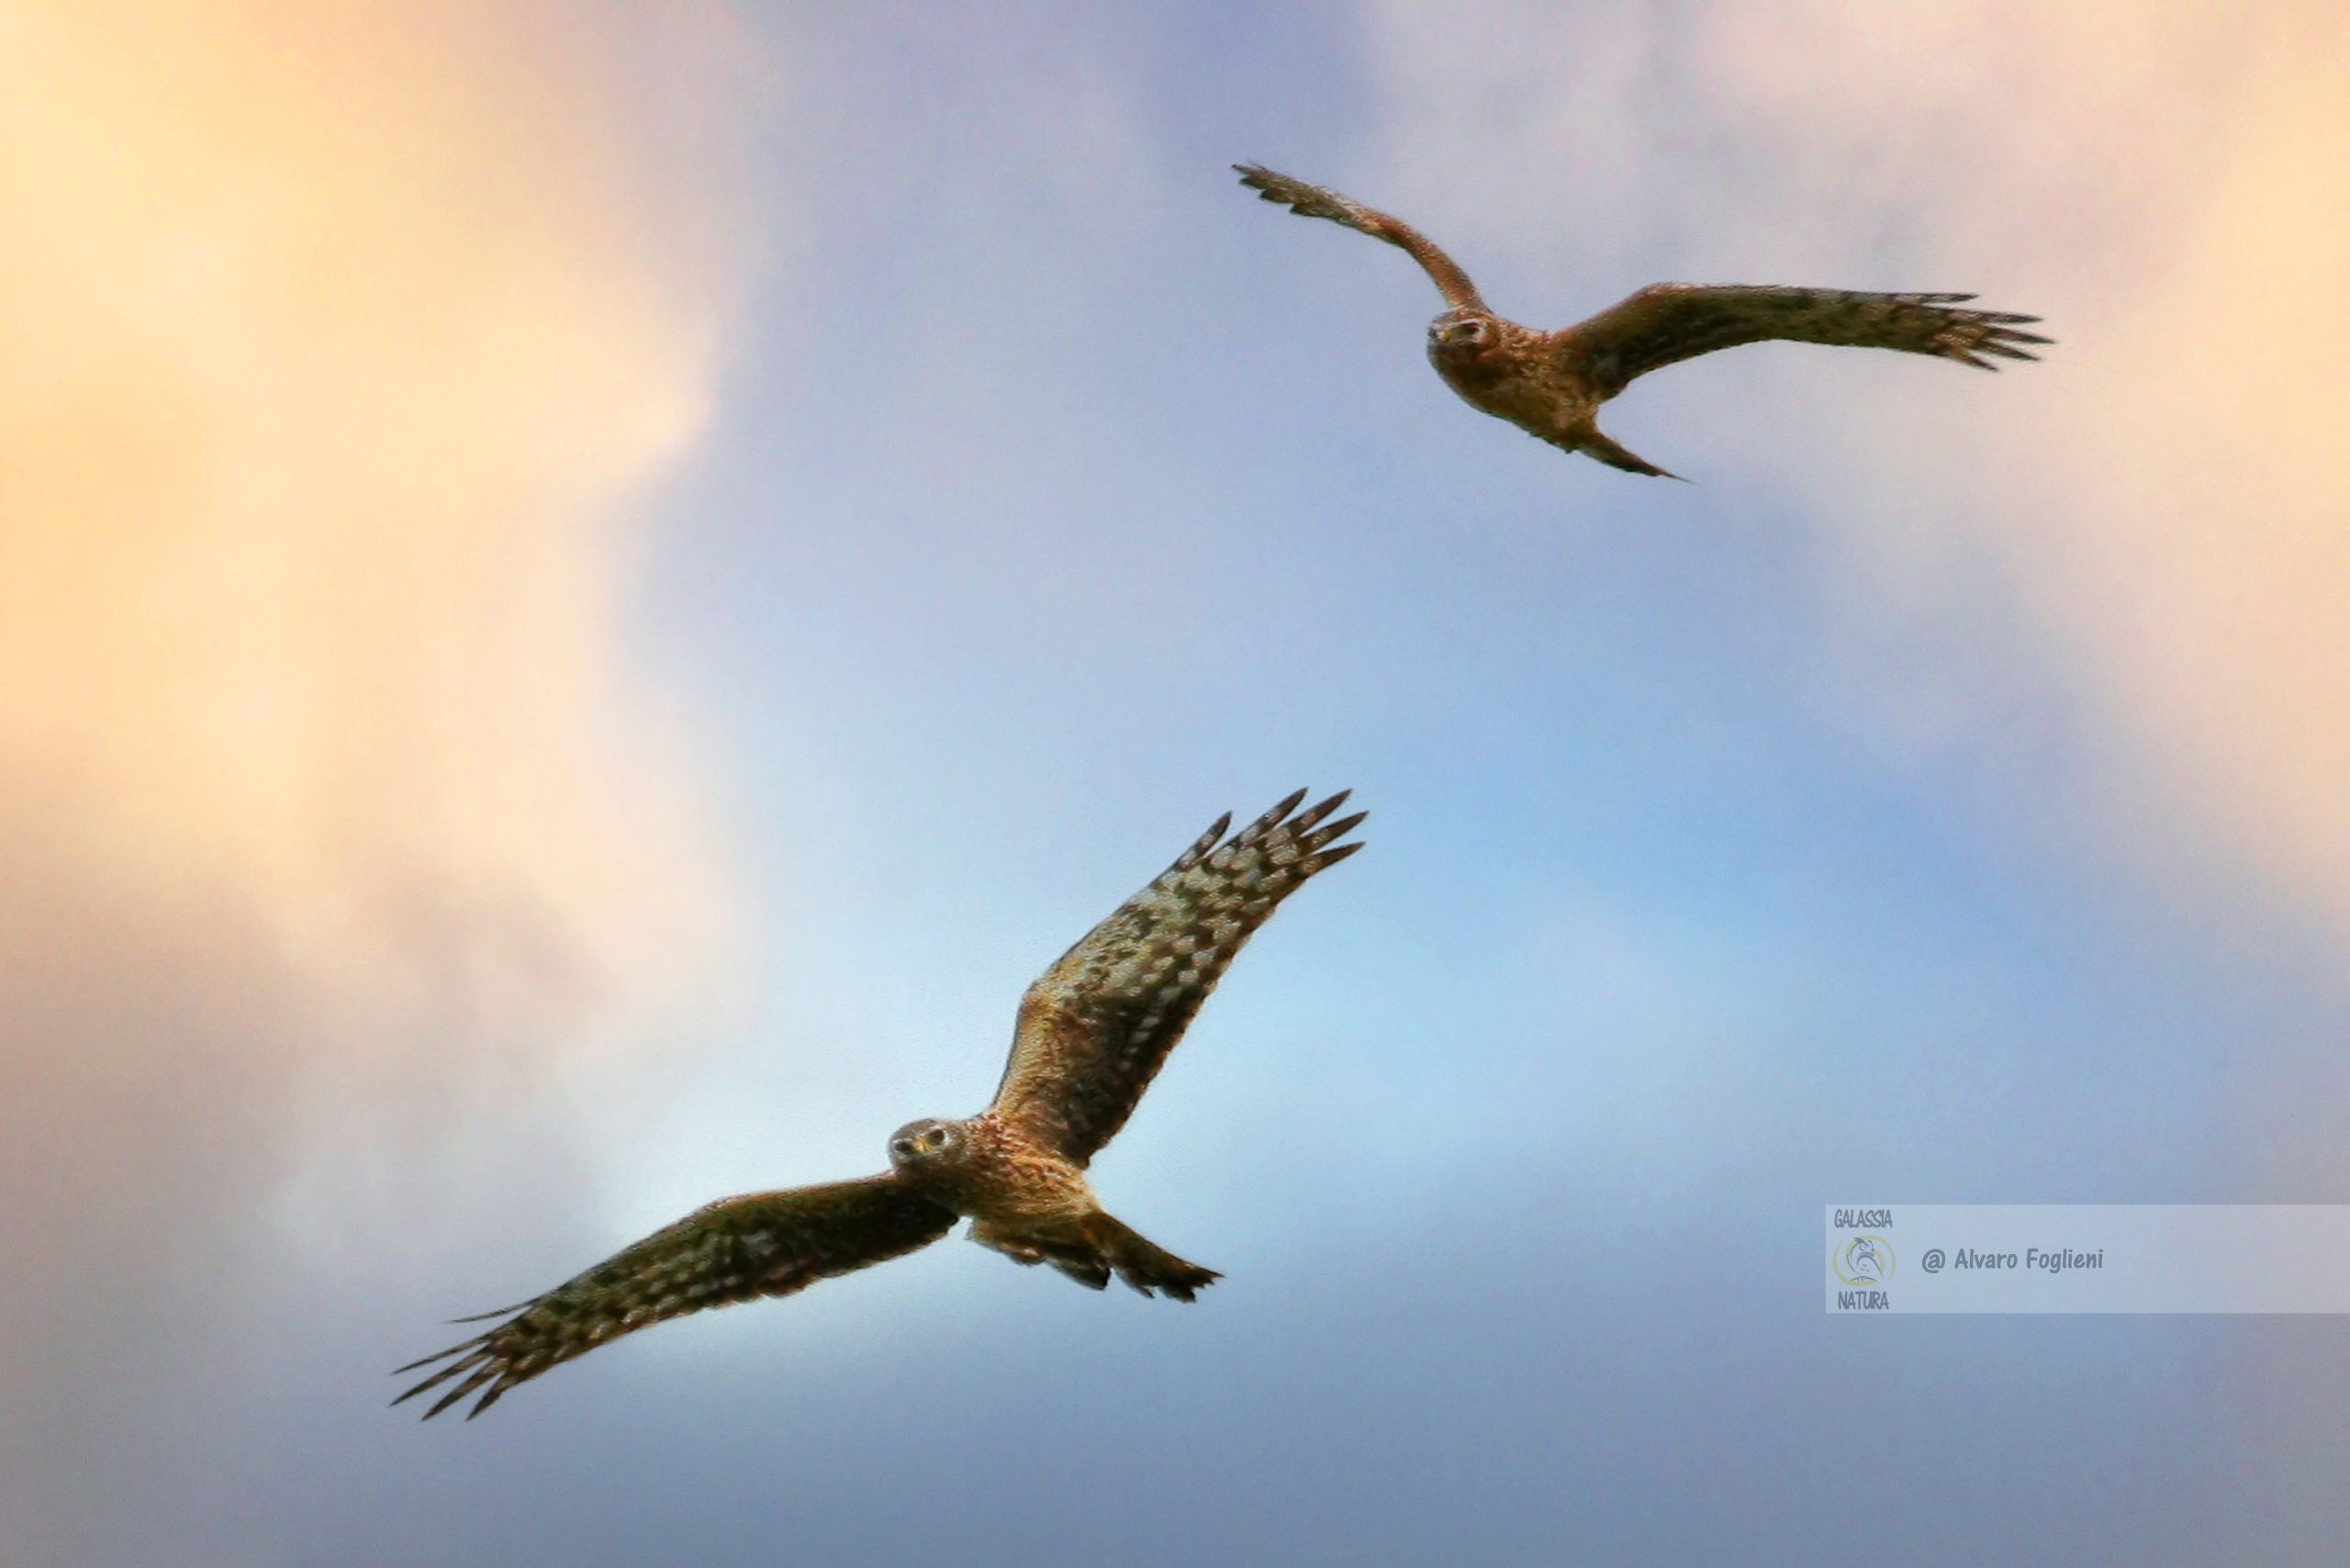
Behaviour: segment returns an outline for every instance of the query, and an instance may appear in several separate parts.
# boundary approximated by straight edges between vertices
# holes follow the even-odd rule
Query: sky
[[[1830,1202],[2350,1202],[2350,642],[2346,449],[2350,19],[2315,0],[2195,17],[2155,4],[1418,5],[581,7],[0,2],[0,1561],[40,1565],[605,1562],[2330,1562],[2350,1521],[2349,1331],[2335,1318],[1829,1317],[1818,1307],[1818,1217]],[[1085,1292],[957,1241],[791,1298],[678,1321],[560,1369],[469,1426],[385,1410],[392,1367],[448,1340],[442,1319],[532,1294],[712,1196],[878,1170],[890,1127],[983,1103],[1028,979],[1228,808],[1246,816],[1300,785],[1355,788],[1370,847],[1288,903],[1222,986],[1094,1179],[1113,1213],[1227,1277],[1192,1306]],[[1961,290],[2046,318],[2055,349],[1997,379],[1912,357],[1770,344],[1645,379],[1606,411],[1609,432],[1692,485],[1617,475],[1463,409],[1423,363],[1434,292],[1404,255],[1250,200],[1227,166],[1248,159],[1336,186],[1427,228],[1507,315],[1555,326],[1660,278]]]

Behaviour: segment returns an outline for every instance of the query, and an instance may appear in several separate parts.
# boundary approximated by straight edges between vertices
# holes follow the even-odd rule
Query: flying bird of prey
[[[1252,164],[1235,164],[1243,185],[1301,215],[1327,219],[1404,249],[1430,274],[1449,308],[1428,326],[1427,353],[1438,374],[1461,399],[1547,442],[1630,473],[1678,478],[1630,452],[1596,429],[1595,410],[1642,374],[1705,353],[1769,340],[1886,348],[1949,358],[1984,369],[1998,369],[1992,359],[2036,360],[2026,346],[2052,341],[2017,329],[2038,317],[1959,308],[1973,294],[1893,294],[1768,286],[1651,285],[1580,324],[1546,333],[1495,316],[1459,264],[1411,226],[1338,194]]]
[[[445,1361],[393,1404],[453,1381],[425,1418],[478,1392],[470,1419],[516,1385],[619,1336],[683,1314],[760,1297],[789,1295],[814,1282],[916,1251],[970,1217],[970,1238],[1028,1266],[1042,1262],[1098,1291],[1114,1275],[1147,1296],[1158,1291],[1186,1303],[1220,1275],[1162,1249],[1101,1209],[1084,1174],[1091,1159],[1117,1133],[1241,946],[1289,894],[1362,846],[1339,842],[1367,813],[1329,820],[1348,796],[1343,791],[1293,816],[1306,791],[1298,790],[1229,839],[1230,814],[1217,820],[1167,869],[1089,933],[1029,987],[1020,1006],[1010,1058],[991,1105],[968,1120],[915,1120],[890,1137],[890,1170],[863,1179],[730,1198],[708,1205],[528,1303],[458,1321],[504,1320],[476,1338],[398,1369],[401,1373]]]

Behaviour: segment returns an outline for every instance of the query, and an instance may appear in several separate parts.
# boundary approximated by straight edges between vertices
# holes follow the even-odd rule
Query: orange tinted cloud
[[[0,1559],[126,1560],[89,1531],[129,1526],[100,1490],[172,1417],[178,1382],[227,1356],[232,1319],[283,1280],[285,1216],[297,1209],[302,1246],[381,1261],[419,1242],[386,1218],[433,1180],[420,1129],[464,1126],[470,1089],[636,1026],[728,922],[694,765],[622,643],[632,510],[707,419],[722,312],[713,254],[680,237],[692,181],[652,187],[641,151],[601,129],[646,105],[602,89],[576,39],[524,35],[519,10],[362,4],[88,6],[60,0],[0,14],[0,1250],[14,1261],[0,1350]],[[551,1153],[546,1103],[534,1098],[475,1159],[472,1185],[516,1192]],[[332,1138],[330,1192],[286,1197],[316,1137]]]
[[[657,715],[628,688],[617,642],[625,502],[693,437],[708,411],[715,314],[691,274],[648,244],[585,93],[568,101],[485,28],[395,6],[80,7],[14,7],[0,57],[0,110],[17,154],[0,168],[0,759],[43,814],[145,876],[203,879],[249,892],[286,938],[340,963],[394,935],[393,907],[423,886],[535,907],[616,964],[704,906],[688,793],[659,754]]]

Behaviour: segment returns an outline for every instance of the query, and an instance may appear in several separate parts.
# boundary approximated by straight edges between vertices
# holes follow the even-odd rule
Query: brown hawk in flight
[[[1292,816],[1306,793],[1300,790],[1228,840],[1229,813],[1047,969],[1024,995],[1007,1069],[990,1107],[968,1120],[919,1119],[890,1137],[889,1172],[853,1181],[739,1196],[713,1203],[530,1302],[459,1321],[504,1320],[476,1338],[397,1370],[446,1362],[392,1403],[453,1381],[425,1418],[479,1391],[470,1419],[514,1386],[619,1336],[683,1314],[799,1289],[922,1249],[969,1216],[971,1238],[1025,1264],[1046,1263],[1094,1290],[1115,1275],[1147,1296],[1158,1290],[1185,1302],[1220,1275],[1164,1250],[1102,1210],[1083,1174],[1090,1160],[1116,1134],[1240,947],[1291,892],[1362,846],[1339,842],[1367,813],[1328,820],[1348,797],[1344,791]]]
[[[1449,307],[1428,327],[1427,355],[1443,379],[1464,401],[1570,452],[1579,451],[1617,468],[1645,475],[1678,478],[1634,454],[1595,428],[1596,409],[1648,371],[1713,351],[1769,340],[1877,347],[1951,358],[1983,369],[1997,369],[1990,358],[2036,360],[2025,346],[2052,341],[2017,329],[2038,317],[1954,308],[1975,296],[1956,293],[1891,294],[1770,286],[1653,285],[1577,325],[1547,333],[1494,315],[1460,266],[1415,228],[1340,195],[1253,164],[1236,164],[1243,184],[1301,215],[1326,218],[1397,246],[1410,253],[1433,278]]]

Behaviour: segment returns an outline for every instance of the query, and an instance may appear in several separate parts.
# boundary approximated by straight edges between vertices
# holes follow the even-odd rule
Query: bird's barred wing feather
[[[1558,353],[1605,396],[1613,396],[1637,376],[1673,363],[1718,350],[1770,339],[1882,348],[1947,357],[1982,368],[1997,369],[1991,359],[2031,360],[2038,357],[2027,348],[2051,340],[2018,329],[2039,319],[2033,316],[1957,308],[1975,296],[1959,293],[1894,294],[1768,286],[1698,286],[1666,284],[1642,289],[1606,310],[1552,336]]]
[[[1235,164],[1243,185],[1260,191],[1262,199],[1286,205],[1296,214],[1331,220],[1404,249],[1420,263],[1438,287],[1449,308],[1486,308],[1467,274],[1432,241],[1403,220],[1365,207],[1336,192],[1303,182],[1254,164]]]
[[[944,1236],[957,1222],[956,1213],[886,1176],[735,1197],[711,1204],[530,1302],[486,1316],[513,1316],[474,1338],[397,1370],[402,1374],[436,1362],[446,1362],[392,1402],[396,1405],[443,1383],[454,1383],[425,1413],[426,1419],[478,1391],[469,1419],[497,1401],[508,1389],[621,1335],[685,1314],[760,1297],[788,1295],[820,1279],[845,1273],[911,1252]]]
[[[1363,820],[1364,812],[1327,821],[1348,797],[1344,791],[1291,817],[1306,793],[1300,790],[1227,841],[1228,815],[1218,820],[1169,868],[1091,931],[1031,986],[1021,1005],[1013,1050],[992,1111],[1031,1140],[1082,1166],[1116,1134],[1240,947],[1282,901],[1312,876],[1354,853],[1361,844],[1334,844]]]

